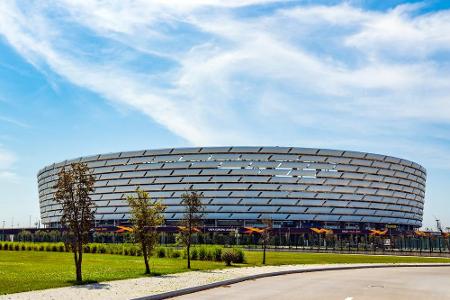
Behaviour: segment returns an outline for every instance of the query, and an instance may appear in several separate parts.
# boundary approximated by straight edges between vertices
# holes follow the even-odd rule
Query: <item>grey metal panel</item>
[[[298,155],[288,154],[275,154],[271,156],[271,160],[276,161],[295,161],[299,160],[299,159]]]
[[[225,161],[221,163],[220,168],[244,168],[248,166],[250,162],[246,161]]]
[[[131,178],[142,177],[147,173],[143,171],[133,171],[131,172],[123,172],[122,174],[122,178]]]
[[[265,184],[257,183],[255,184],[251,184],[251,187],[250,185],[249,189],[254,190],[277,190],[280,186],[279,184]],[[280,189],[282,190],[286,190],[284,187],[286,186],[282,184]]]
[[[258,178],[264,179],[265,181],[263,182],[266,182],[269,180],[270,183],[295,183],[299,180],[298,179],[297,177],[289,177],[279,176],[267,177],[259,176]],[[262,182],[264,181],[260,181]]]
[[[288,218],[288,220],[313,220],[315,216],[316,215],[302,214],[291,214]]]
[[[259,161],[267,161],[271,155],[269,154],[242,154],[240,158],[243,160],[248,161],[253,161],[254,164],[258,164],[262,162]]]
[[[291,199],[275,198],[276,199],[271,199],[270,202],[271,205],[294,205],[296,204],[298,200],[296,199]]]
[[[328,199],[340,199],[342,195],[339,193],[320,193],[320,192],[315,195],[315,198]]]
[[[259,191],[248,191],[244,190],[246,191],[226,191],[226,192],[231,194],[231,196],[236,197],[256,197],[260,195],[262,193]]]
[[[237,204],[242,200],[239,198],[213,198],[211,202],[211,204],[218,205],[233,205]],[[265,201],[262,199],[260,199],[260,201]]]
[[[276,169],[260,169],[259,172],[259,174],[264,175],[287,175],[290,170]]]
[[[262,213],[271,212],[275,212],[277,211],[279,207],[277,206],[251,206],[249,213],[250,212],[258,212]]]
[[[290,149],[291,148],[285,147],[263,147],[261,151],[259,152],[268,153],[288,153]]]
[[[229,213],[206,213],[203,218],[208,219],[225,219],[225,220],[230,218],[231,214]]]
[[[127,163],[129,159],[127,158],[123,159],[120,159],[108,160],[105,165],[108,166],[122,165]]]
[[[340,156],[344,153],[343,151],[327,149],[320,149],[318,153],[319,155],[332,156]]]
[[[240,202],[241,205],[266,205],[269,203],[270,199],[262,198],[243,198]]]
[[[256,213],[233,213],[230,218],[232,219],[236,219],[251,220],[258,219],[260,214]]]
[[[282,191],[263,191],[260,196],[263,197],[270,197],[275,198],[286,197],[288,194],[288,192]]]
[[[319,149],[311,148],[307,148],[293,147],[289,152],[289,153],[298,154],[309,155],[313,155],[318,153]]]
[[[136,185],[149,184],[153,183],[154,181],[154,179],[152,178],[132,178],[134,179],[130,179],[130,184]]]
[[[251,162],[251,165],[254,168],[274,168],[278,167],[281,163],[280,162],[266,161],[257,161],[255,162]],[[247,165],[250,163],[250,162],[246,161]]]
[[[330,214],[332,209],[333,208],[323,207],[308,207],[307,212],[307,213],[322,214]]]
[[[202,175],[226,175],[230,173],[232,173],[230,172],[235,170],[218,169],[204,169],[199,173]]]
[[[190,167],[191,163],[192,162],[168,162],[163,165],[163,169],[185,169]]]
[[[345,207],[352,202],[346,201],[332,200],[328,200],[322,205],[326,206],[339,207]]]
[[[137,168],[137,170],[157,170],[162,168],[163,164],[164,163],[147,163],[143,164],[139,164]]]
[[[129,151],[120,153],[120,157],[129,157],[127,158],[134,157],[142,157],[140,156],[144,155],[145,151],[143,150],[139,151]]]
[[[258,151],[262,148],[260,147],[232,147],[229,152],[234,153],[238,152],[239,153],[251,153],[260,152]]]
[[[361,221],[363,222],[378,223],[380,222],[381,218],[379,217],[370,217],[364,216]]]
[[[171,154],[187,154],[198,153],[200,152],[200,148],[195,147],[195,148],[190,147],[188,148],[174,148],[171,152]]]
[[[344,215],[339,218],[339,221],[344,222],[359,222],[365,217],[354,215]]]
[[[330,221],[330,222],[334,221],[338,221],[340,217],[339,215],[316,215],[314,219],[314,220],[321,221]]]
[[[349,164],[351,160],[351,158],[339,157],[329,157],[325,160],[330,163],[341,164]]]
[[[155,177],[154,183],[162,184],[167,183],[180,183],[183,177],[157,177],[156,179]]]
[[[241,156],[241,154],[223,153],[225,154],[212,154],[212,156],[211,160],[218,161],[222,161],[227,160],[225,161],[232,160],[239,160]]]
[[[230,172],[231,175],[258,175],[260,172],[260,170],[258,169],[231,169]]]
[[[299,204],[299,205],[308,206],[321,206],[323,205],[325,201],[323,200],[301,200]]]
[[[107,182],[103,181],[103,182],[108,183],[104,185],[110,186],[125,185],[129,184],[130,180],[131,179],[115,179],[113,180],[108,180]],[[99,182],[98,180],[97,182]]]
[[[273,220],[286,220],[286,218],[290,215],[286,214],[274,213],[270,214],[266,214],[262,213],[260,218],[263,219],[267,219],[269,218]]]
[[[306,211],[306,207],[294,206],[282,206],[279,211],[279,212],[284,213],[304,213]]]

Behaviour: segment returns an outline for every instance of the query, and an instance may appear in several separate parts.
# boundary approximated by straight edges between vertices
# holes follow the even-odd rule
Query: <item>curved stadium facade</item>
[[[129,208],[126,203],[126,196],[134,192],[138,186],[149,192],[152,197],[160,199],[166,206],[165,216],[167,225],[175,224],[182,216],[181,195],[189,188],[202,194],[205,211],[205,224],[212,226],[253,226],[266,218],[273,219],[275,226],[300,228],[315,226],[348,229],[382,228],[389,224],[404,230],[410,230],[421,226],[425,192],[426,170],[419,164],[403,159],[377,154],[349,151],[287,147],[204,147],[200,148],[179,148],[103,154],[68,160],[45,167],[38,174],[39,196],[42,222],[48,227],[57,225],[61,215],[61,209],[52,196],[59,169],[74,162],[86,162],[96,177],[95,190],[91,196],[96,204],[96,223],[103,225],[125,224],[129,218]]]

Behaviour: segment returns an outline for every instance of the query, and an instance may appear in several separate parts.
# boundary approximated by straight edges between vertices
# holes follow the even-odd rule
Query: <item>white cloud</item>
[[[450,12],[444,11],[422,15],[415,13],[416,6],[400,6],[388,12],[367,11],[347,4],[332,6],[295,6],[278,10],[268,10],[265,14],[244,18],[235,12],[237,8],[242,12],[249,5],[258,5],[276,1],[128,1],[66,1],[60,2],[37,2],[21,6],[12,1],[0,1],[0,32],[11,45],[31,63],[44,72],[51,70],[73,83],[96,92],[111,101],[127,105],[146,114],[192,144],[298,144],[304,146],[316,146],[323,143],[332,146],[348,147],[365,145],[371,149],[389,150],[392,135],[413,145],[404,155],[417,158],[414,148],[421,147],[432,162],[434,145],[428,141],[427,125],[439,123],[447,126],[450,122],[450,41],[448,37]],[[444,147],[439,153],[449,154],[450,150]],[[413,127],[417,136],[409,136]],[[374,146],[374,139],[384,147]]]

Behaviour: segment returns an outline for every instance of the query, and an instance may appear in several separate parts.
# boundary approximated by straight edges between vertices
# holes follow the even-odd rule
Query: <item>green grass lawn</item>
[[[2,294],[73,285],[74,269],[71,253],[23,251],[0,251],[0,294]],[[268,252],[267,263],[275,265],[288,264],[315,264],[338,263],[372,263],[441,262],[450,263],[450,259],[436,258],[377,256],[313,253]],[[84,280],[97,282],[138,277],[143,276],[144,266],[142,257],[138,257],[104,254],[84,254],[83,270]],[[151,260],[151,268],[155,275],[183,272],[187,271],[185,259],[153,258]],[[205,270],[225,268],[224,263],[205,261],[192,261],[193,270]],[[261,252],[245,251],[247,263],[241,266],[261,265]]]

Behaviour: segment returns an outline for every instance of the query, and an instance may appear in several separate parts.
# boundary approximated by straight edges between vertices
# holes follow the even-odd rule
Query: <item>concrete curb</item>
[[[172,291],[159,294],[141,297],[132,299],[133,300],[158,300],[171,298],[206,290],[237,283],[250,280],[269,277],[292,274],[307,273],[323,271],[350,270],[364,269],[387,268],[412,267],[450,267],[450,264],[380,264],[375,264],[371,265],[344,266],[332,267],[322,267],[307,269],[302,269],[281,271],[265,273],[241,277],[212,283],[204,285]]]

